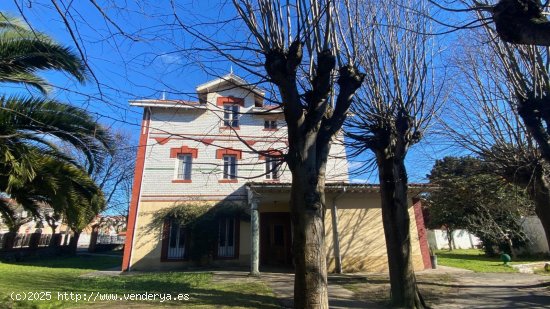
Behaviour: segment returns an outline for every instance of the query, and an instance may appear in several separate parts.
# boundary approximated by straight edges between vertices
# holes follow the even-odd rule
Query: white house
[[[281,109],[264,102],[264,91],[233,74],[230,74],[198,86],[196,90],[198,98],[197,102],[163,99],[134,100],[129,103],[144,110],[137,157],[123,263],[123,270],[175,269],[190,266],[190,257],[198,245],[191,240],[189,230],[169,215],[159,221],[158,215],[181,204],[187,207],[213,207],[225,203],[242,206],[245,216],[228,215],[217,218],[211,229],[217,233],[216,247],[211,254],[212,263],[220,265],[241,265],[255,268],[269,265],[280,266],[292,266],[291,229],[288,203],[291,174],[282,159],[288,146],[285,123]],[[385,271],[387,261],[377,185],[356,185],[348,183],[348,165],[345,148],[339,141],[333,141],[327,166],[327,207],[331,208],[326,217],[327,260],[332,270],[340,264],[345,271],[363,270]],[[413,259],[418,270],[429,266],[428,246],[419,202],[415,203],[411,200]]]

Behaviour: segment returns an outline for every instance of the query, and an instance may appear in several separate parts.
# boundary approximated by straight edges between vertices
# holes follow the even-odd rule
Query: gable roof
[[[204,83],[200,85],[196,88],[197,93],[202,93],[209,92],[213,89],[218,89],[225,84],[232,84],[240,88],[246,89],[251,91],[256,94],[263,97],[265,95],[265,91],[255,85],[251,84],[247,82],[243,79],[232,73],[228,74],[221,77],[208,82]]]

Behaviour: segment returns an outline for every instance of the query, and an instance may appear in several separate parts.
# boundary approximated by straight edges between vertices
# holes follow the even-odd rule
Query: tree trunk
[[[539,176],[534,185],[534,195],[533,199],[535,203],[535,211],[543,226],[545,233],[548,246],[550,249],[550,188],[548,183],[545,178],[539,175]]]
[[[81,231],[74,231],[73,234],[73,238],[72,236],[69,242],[69,253],[72,254],[76,254],[77,252],[77,250],[78,240],[81,233]]]
[[[391,291],[391,302],[393,306],[407,308],[425,308],[425,305],[418,290],[412,262],[411,250],[410,219],[408,211],[407,184],[407,176],[404,164],[404,160],[393,157],[389,157],[382,151],[377,154],[381,195],[383,223],[386,242],[390,277]]]
[[[325,232],[324,227],[324,177],[319,177],[305,166],[299,166],[292,171],[293,178],[292,183],[290,204],[293,229],[293,255],[295,267],[294,302],[294,308],[328,308],[327,272],[324,239]]]
[[[452,249],[453,235],[453,231],[448,228],[447,229],[447,238],[449,249],[449,251],[452,251],[453,247]]]
[[[502,40],[515,44],[526,44],[533,45],[550,46],[550,23],[543,13],[543,10],[539,0],[500,0],[498,4],[493,8],[492,16],[495,23],[497,32]]]
[[[90,237],[90,241],[88,249],[88,252],[95,252],[96,247],[98,238],[99,230],[99,225],[94,225],[92,228],[92,232]]]

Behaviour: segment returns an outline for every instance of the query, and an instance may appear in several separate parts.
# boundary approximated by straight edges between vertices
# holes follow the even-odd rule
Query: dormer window
[[[238,128],[239,126],[239,105],[233,104],[224,104],[224,116],[223,120],[224,122],[224,126],[227,127]]]
[[[275,120],[270,120],[266,119],[264,122],[264,129],[267,130],[277,130],[277,121]]]

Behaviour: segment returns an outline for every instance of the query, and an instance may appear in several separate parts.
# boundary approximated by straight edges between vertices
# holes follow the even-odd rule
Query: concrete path
[[[449,284],[458,287],[458,293],[455,295],[449,295],[445,303],[434,308],[447,308],[451,309],[462,308],[483,308],[516,309],[523,308],[528,309],[550,308],[550,276],[516,273],[465,273],[455,277],[457,282]]]
[[[284,273],[262,272],[260,278],[260,279],[271,287],[276,296],[280,301],[283,308],[293,308],[293,298],[294,278],[294,274],[290,273]],[[329,298],[329,304],[330,308],[340,309],[341,308],[380,308],[376,304],[362,301],[356,300],[353,292],[346,289],[340,285],[331,283],[328,288]]]
[[[102,270],[100,270],[80,275],[79,277],[84,278],[104,277],[111,277],[120,275],[122,272],[120,268],[120,266],[118,266],[113,268]]]
[[[441,266],[436,270],[429,270],[417,272],[418,279],[424,287],[434,285],[450,287],[453,292],[442,296],[443,300],[431,307],[435,309],[473,309],[477,308],[502,309],[535,309],[550,308],[550,276],[516,273],[476,273],[462,269]],[[247,271],[241,270],[231,270],[225,271],[213,270],[215,282],[225,282],[229,284],[236,282],[263,282],[272,288],[275,295],[279,300],[283,308],[293,308],[293,290],[294,274],[286,272],[262,272],[260,277],[249,277]],[[368,278],[370,274],[359,274],[329,275],[329,300],[330,308],[367,308],[378,309],[385,308],[373,302],[358,300],[352,291],[344,288],[342,284],[361,278]],[[117,276],[121,273],[119,269],[109,269],[85,274],[81,277]],[[449,281],[433,283],[428,275],[424,281],[423,276],[432,274],[448,274],[453,278]]]
[[[436,274],[449,274],[454,279],[447,283],[435,283],[441,285],[451,287],[457,292],[443,296],[444,301],[433,305],[433,309],[472,309],[476,308],[507,309],[528,309],[550,308],[550,276],[515,273],[477,273],[467,270],[456,268],[440,266],[437,270],[428,270],[417,272],[418,277],[421,278],[425,275]],[[354,277],[368,277],[368,274],[352,274],[340,275],[330,274],[329,279],[329,300],[330,308],[366,308],[379,309],[384,308],[378,303],[357,300],[353,292],[342,287],[339,283]],[[294,275],[290,273],[276,273],[270,272],[261,274],[260,279],[271,287],[284,308],[293,308],[293,281]],[[424,286],[429,285],[429,280],[421,280]]]

